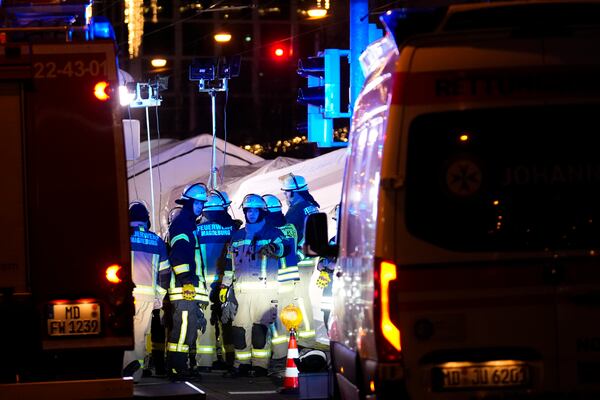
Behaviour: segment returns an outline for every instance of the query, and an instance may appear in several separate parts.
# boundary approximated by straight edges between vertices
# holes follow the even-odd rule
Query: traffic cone
[[[298,379],[299,372],[294,360],[299,357],[297,342],[294,329],[290,329],[290,334],[287,357],[286,363],[286,367],[284,379],[283,386],[280,391],[281,393],[290,394],[295,394],[299,393],[299,377]]]

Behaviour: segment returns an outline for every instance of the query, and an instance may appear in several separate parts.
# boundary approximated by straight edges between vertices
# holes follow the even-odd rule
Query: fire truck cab
[[[114,33],[106,20],[90,18],[91,1],[47,2],[9,0],[0,2],[0,184],[2,194],[0,215],[0,398],[35,398],[66,398],[75,390],[79,398],[124,398],[132,395],[132,382],[121,379],[123,350],[133,347],[133,305],[127,213],[128,201],[122,125],[117,95],[118,71]]]

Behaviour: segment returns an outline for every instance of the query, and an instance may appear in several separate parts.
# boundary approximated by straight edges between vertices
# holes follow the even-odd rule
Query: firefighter
[[[201,258],[197,240],[195,219],[201,214],[207,198],[207,190],[205,185],[201,183],[196,183],[185,188],[181,196],[175,203],[182,205],[182,209],[169,226],[170,254],[170,261],[172,268],[172,275],[169,290],[169,299],[173,309],[172,314],[172,327],[167,345],[167,364],[169,376],[173,379],[185,378],[191,372],[187,364],[190,353],[195,354],[198,330],[204,333],[206,326],[203,310],[208,304],[208,296],[205,285]]]
[[[219,299],[219,291],[224,274],[228,274],[231,278],[231,270],[226,271],[227,248],[231,240],[231,236],[240,228],[241,221],[232,219],[227,210],[231,203],[226,193],[218,190],[213,190],[204,206],[202,222],[198,225],[197,232],[207,286],[209,293],[209,308],[211,312],[210,322],[204,335],[199,336],[197,344],[197,364],[201,371],[210,371],[212,367],[222,369],[226,366],[222,356],[218,356],[219,351],[227,357],[233,366],[233,347],[229,339],[225,345],[223,339],[223,332],[230,334],[232,324],[220,324],[221,305]],[[216,347],[217,343],[224,346]]]
[[[166,281],[163,277],[170,274],[170,266],[164,241],[157,235],[149,230],[150,226],[149,212],[144,204],[136,201],[130,205],[129,210],[132,278],[135,285],[133,292],[135,303],[134,330],[134,350],[124,352],[123,367],[123,376],[133,376],[136,382],[140,380],[145,363],[146,355],[146,336],[150,330],[153,310],[160,310],[164,296],[167,292],[166,287]],[[159,282],[163,283],[163,287],[159,286]]]
[[[311,285],[311,280],[313,276],[317,271],[318,257],[305,257],[301,250],[304,242],[304,230],[305,220],[308,215],[319,212],[319,205],[309,192],[307,183],[304,177],[290,173],[284,177],[281,190],[283,191],[289,207],[285,217],[288,223],[293,224],[296,229],[298,236],[298,267],[300,278],[297,289],[298,299],[298,304],[303,316],[303,323],[298,332],[298,345],[305,347],[314,347],[316,333],[314,328],[315,324],[313,316],[313,308],[311,302],[311,293],[318,289],[315,285]]]
[[[232,338],[235,349],[234,369],[229,373],[233,376],[242,376],[247,375],[266,376],[270,357],[270,342],[269,327],[277,318],[277,275],[279,266],[278,259],[284,255],[283,239],[280,231],[265,222],[266,212],[266,203],[259,195],[249,194],[243,200],[242,206],[247,224],[233,235],[228,258],[232,265],[234,282],[233,289],[238,306],[232,324]],[[223,291],[231,291],[232,287],[228,279],[223,279]],[[221,294],[224,299],[228,300],[229,296]]]
[[[294,225],[287,222],[282,212],[282,205],[279,199],[275,195],[268,194],[263,196],[267,207],[267,215],[266,219],[267,223],[279,229],[283,235],[286,256],[279,259],[277,298],[279,308],[281,309],[290,304],[298,305],[298,295],[296,286],[300,279],[297,263],[297,233]],[[279,359],[286,357],[288,348],[288,331],[278,318],[272,326],[272,358]]]

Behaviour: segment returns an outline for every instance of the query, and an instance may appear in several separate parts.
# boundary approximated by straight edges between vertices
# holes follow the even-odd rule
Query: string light
[[[143,0],[126,0],[126,6],[124,11],[125,17],[125,22],[128,28],[128,45],[129,57],[130,59],[135,58],[139,55],[139,51],[142,41],[144,26],[143,4]]]

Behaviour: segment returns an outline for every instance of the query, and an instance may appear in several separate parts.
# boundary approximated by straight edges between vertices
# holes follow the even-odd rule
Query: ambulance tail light
[[[94,96],[99,100],[103,102],[107,101],[110,99],[112,90],[109,83],[105,81],[100,81],[95,84],[93,91]]]
[[[401,338],[400,331],[391,318],[390,310],[391,298],[390,285],[397,277],[397,269],[396,264],[390,261],[377,259],[374,271],[374,282],[375,286],[374,295],[374,305],[375,327],[377,337],[379,360],[384,361],[393,362],[400,361],[401,349]]]

